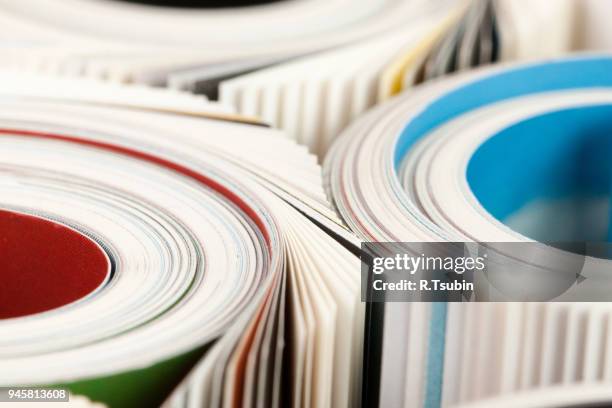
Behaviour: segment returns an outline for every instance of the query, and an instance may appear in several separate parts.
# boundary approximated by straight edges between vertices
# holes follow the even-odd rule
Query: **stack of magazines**
[[[607,48],[606,1],[448,0],[300,0],[248,4],[104,0],[24,1],[0,0],[0,277],[0,407],[28,401],[36,406],[103,407],[462,407],[579,407],[612,405],[612,205],[612,58],[607,54],[558,56],[576,48]],[[434,283],[435,289],[411,290],[411,278]],[[386,274],[401,267],[415,266],[403,280]]]

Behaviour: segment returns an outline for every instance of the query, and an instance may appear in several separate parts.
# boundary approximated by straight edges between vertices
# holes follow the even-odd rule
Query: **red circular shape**
[[[49,310],[66,305],[84,297],[99,287],[106,279],[110,271],[109,259],[100,246],[88,237],[71,228],[43,218],[0,209],[0,319],[19,317]]]

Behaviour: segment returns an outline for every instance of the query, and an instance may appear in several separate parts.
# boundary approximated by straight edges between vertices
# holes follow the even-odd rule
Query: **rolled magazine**
[[[556,384],[588,383],[608,379],[609,360],[608,327],[610,293],[609,222],[609,155],[610,58],[606,56],[587,56],[479,70],[430,84],[374,109],[347,129],[326,157],[325,170],[329,192],[344,221],[366,241],[393,242],[477,242],[512,261],[501,275],[487,275],[485,303],[402,302],[370,304],[369,327],[376,327],[377,339],[367,348],[370,382],[369,402],[381,406],[449,406],[490,396]],[[585,251],[577,253],[555,243],[589,242]],[[558,292],[549,289],[563,279],[571,273]],[[533,300],[545,303],[502,303]],[[602,303],[552,303],[573,301]]]
[[[212,406],[254,403],[277,407],[294,397],[296,407],[311,398],[321,405],[349,406],[359,399],[363,310],[359,297],[358,258],[331,235],[351,249],[351,238],[327,204],[315,158],[277,131],[258,125],[233,122],[211,110],[204,116],[182,111],[186,106],[205,113],[207,103],[196,109],[191,98],[165,98],[166,92],[117,87],[107,99],[96,85],[76,81],[79,90],[59,98],[43,90],[76,85],[70,79],[41,88],[40,96],[32,93],[31,78],[22,78],[23,93],[17,77],[0,78],[9,90],[1,98],[2,188],[3,259],[11,260],[2,287],[1,315],[2,387],[32,386],[66,387],[72,392],[111,406],[160,405],[191,370],[169,404],[188,393],[190,404]],[[90,91],[90,100],[80,97]]]
[[[574,1],[558,0],[554,9],[545,3],[522,0],[378,0],[354,2],[343,0],[282,1],[230,8],[179,7],[139,4],[114,0],[70,0],[57,4],[34,0],[19,1],[0,1],[0,22],[4,29],[0,36],[0,46],[4,54],[0,67],[21,72],[30,71],[64,76],[91,77],[116,82],[137,82],[201,93],[230,105],[244,116],[259,116],[265,122],[281,129],[322,158],[336,135],[352,120],[374,105],[418,83],[447,73],[493,62],[556,55],[572,46]]]

